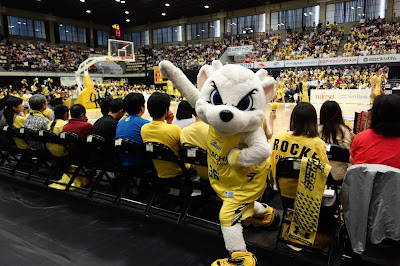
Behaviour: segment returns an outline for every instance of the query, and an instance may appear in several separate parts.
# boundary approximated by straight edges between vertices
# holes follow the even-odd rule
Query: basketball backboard
[[[117,40],[113,39],[109,39],[108,42],[108,56],[111,57],[116,60],[129,61],[135,61],[134,49],[134,45],[133,42]]]

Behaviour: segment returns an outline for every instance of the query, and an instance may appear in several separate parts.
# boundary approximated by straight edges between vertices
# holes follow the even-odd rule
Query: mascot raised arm
[[[172,81],[174,85],[195,109],[199,117],[210,126],[207,143],[208,147],[208,173],[211,186],[223,201],[219,216],[225,246],[229,254],[228,258],[216,260],[212,265],[256,265],[257,261],[255,256],[246,250],[246,245],[243,235],[241,221],[246,225],[263,226],[271,226],[280,221],[275,209],[255,201],[263,195],[266,185],[267,169],[266,160],[271,154],[271,149],[261,125],[265,117],[266,99],[271,100],[274,93],[275,80],[267,76],[267,70],[260,70],[256,73],[239,65],[229,65],[223,66],[220,61],[213,61],[212,66],[208,65],[203,66],[198,75],[198,89],[188,80],[181,70],[177,68],[169,61],[161,61],[160,68],[162,75]]]

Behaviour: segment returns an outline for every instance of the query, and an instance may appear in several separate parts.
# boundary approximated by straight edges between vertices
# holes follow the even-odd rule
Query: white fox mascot
[[[243,235],[241,221],[246,225],[263,226],[270,226],[280,220],[275,209],[255,201],[263,195],[266,185],[267,169],[266,160],[271,154],[271,148],[261,127],[265,116],[266,100],[271,100],[274,93],[275,80],[267,76],[267,70],[260,70],[256,73],[237,65],[230,65],[222,66],[221,61],[213,61],[212,66],[208,65],[203,66],[198,75],[198,87],[200,91],[188,80],[181,70],[177,68],[169,61],[161,61],[160,68],[162,75],[172,81],[174,85],[195,109],[198,115],[205,123],[209,124],[208,145],[208,174],[211,185],[223,202],[219,217],[226,248],[229,253],[228,258],[216,260],[212,265],[237,265],[252,266],[257,264],[256,256],[247,251]]]

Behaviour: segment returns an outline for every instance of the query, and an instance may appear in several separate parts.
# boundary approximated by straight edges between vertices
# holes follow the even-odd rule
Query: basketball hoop
[[[128,59],[132,59],[132,57],[130,56],[121,56],[120,58],[123,60]]]

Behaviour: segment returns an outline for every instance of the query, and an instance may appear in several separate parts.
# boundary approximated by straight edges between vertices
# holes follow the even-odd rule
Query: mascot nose
[[[219,117],[223,120],[221,121],[228,122],[233,118],[233,113],[231,111],[227,110],[222,110],[219,115],[221,116]]]

